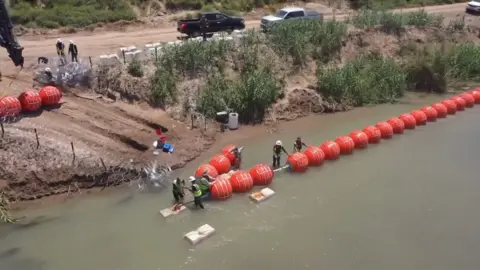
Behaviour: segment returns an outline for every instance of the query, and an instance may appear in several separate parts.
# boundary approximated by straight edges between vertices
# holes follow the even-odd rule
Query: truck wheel
[[[227,29],[226,33],[227,31],[227,34],[231,35],[234,30],[234,28],[229,28],[231,29]]]

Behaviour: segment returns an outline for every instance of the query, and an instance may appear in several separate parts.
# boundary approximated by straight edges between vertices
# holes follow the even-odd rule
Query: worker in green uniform
[[[190,191],[191,191],[194,197],[194,203],[196,207],[200,207],[201,209],[205,209],[204,208],[202,201],[202,195],[203,195],[199,185],[194,181],[192,183],[192,187]]]
[[[293,151],[296,152],[300,152],[303,146],[307,147],[307,146],[301,139],[301,137],[297,137],[297,138],[294,143],[294,146]]]
[[[199,184],[198,182],[201,191],[202,191],[203,194],[206,194],[210,189],[211,181],[210,176],[209,176],[207,171],[205,171],[202,176],[199,180]]]
[[[178,176],[173,182],[172,192],[175,200],[175,203],[179,203],[181,199],[182,201],[184,197],[184,190],[185,181],[180,179]]]
[[[273,167],[276,168],[280,167],[280,161],[281,153],[283,152],[288,155],[288,153],[283,146],[281,141],[279,139],[273,147]]]

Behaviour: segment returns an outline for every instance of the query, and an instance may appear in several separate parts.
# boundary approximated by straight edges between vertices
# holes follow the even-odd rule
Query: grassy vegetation
[[[415,7],[420,6],[439,5],[446,4],[461,3],[466,1],[460,0],[349,0],[351,7],[355,9],[391,9],[396,8]]]
[[[136,15],[127,0],[49,0],[44,2],[45,8],[35,6],[36,1],[21,1],[11,8],[11,17],[14,24],[19,24],[34,28],[37,27],[48,28],[71,27],[83,27],[102,22],[114,22],[122,20],[131,20],[136,19]],[[134,0],[139,3],[145,0]]]
[[[463,20],[453,21],[446,29],[442,29],[442,18],[422,11],[406,14],[366,11],[356,15],[345,22],[327,21],[293,21],[276,25],[267,36],[251,29],[243,38],[232,41],[220,40],[212,42],[189,41],[180,46],[166,46],[158,56],[155,73],[151,79],[151,103],[160,107],[186,101],[185,95],[194,101],[196,110],[208,117],[214,117],[217,112],[229,109],[239,112],[241,122],[258,122],[263,120],[265,112],[279,99],[284,95],[285,79],[316,67],[316,91],[327,100],[332,100],[345,105],[359,106],[397,101],[407,90],[445,92],[448,84],[460,80],[476,80],[480,73],[480,47],[471,43],[457,44],[450,43],[435,35],[438,41],[419,45],[416,41],[402,43],[397,53],[398,57],[386,58],[379,53],[371,52],[364,54],[360,53],[348,62],[340,55],[347,41],[349,24],[361,29],[374,28],[399,37],[403,35],[407,27],[424,28],[429,26],[429,33],[436,32],[444,36],[452,36],[464,30],[465,26]],[[185,87],[182,83],[187,80],[195,80],[195,88]]]

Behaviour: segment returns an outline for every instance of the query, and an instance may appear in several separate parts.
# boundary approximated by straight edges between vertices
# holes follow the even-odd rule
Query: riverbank
[[[474,79],[478,74],[478,29],[465,26],[463,19],[444,26],[440,17],[422,12],[397,15],[392,13],[364,12],[344,22],[306,23],[288,24],[267,38],[251,30],[242,41],[244,46],[223,42],[197,44],[192,42],[171,49],[156,62],[135,63],[142,71],[141,75],[131,74],[133,64],[97,71],[101,75],[93,87],[96,94],[70,88],[61,107],[51,111],[44,111],[40,117],[25,118],[6,127],[7,136],[2,146],[8,155],[2,156],[2,185],[12,200],[36,200],[47,196],[72,193],[96,187],[105,188],[131,182],[141,177],[141,168],[153,160],[177,168],[205,152],[211,144],[225,138],[235,141],[235,136],[243,137],[277,131],[282,122],[314,114],[349,110],[355,107],[397,102],[408,90],[436,92],[444,92],[452,81]],[[189,121],[192,111],[209,118],[227,106],[240,113],[242,122],[266,124],[218,135],[219,125],[207,120],[206,132],[202,121],[195,122],[197,128],[192,129]],[[156,138],[155,128],[164,128],[169,141],[177,147],[173,155],[164,155],[154,158],[149,147]],[[35,127],[39,135],[42,146],[36,146]],[[165,110],[151,108],[145,103]]]

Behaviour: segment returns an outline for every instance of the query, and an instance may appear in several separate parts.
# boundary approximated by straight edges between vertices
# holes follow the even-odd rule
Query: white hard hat
[[[47,68],[46,66],[45,71],[51,71],[51,70],[48,66]]]
[[[276,145],[281,146],[282,144],[282,143],[279,139],[276,143]]]
[[[197,179],[193,176],[190,176],[189,180],[191,181],[195,181]]]
[[[73,40],[68,41],[71,43],[69,44],[74,44]]]
[[[62,42],[62,40],[61,39],[57,39],[57,42]]]

